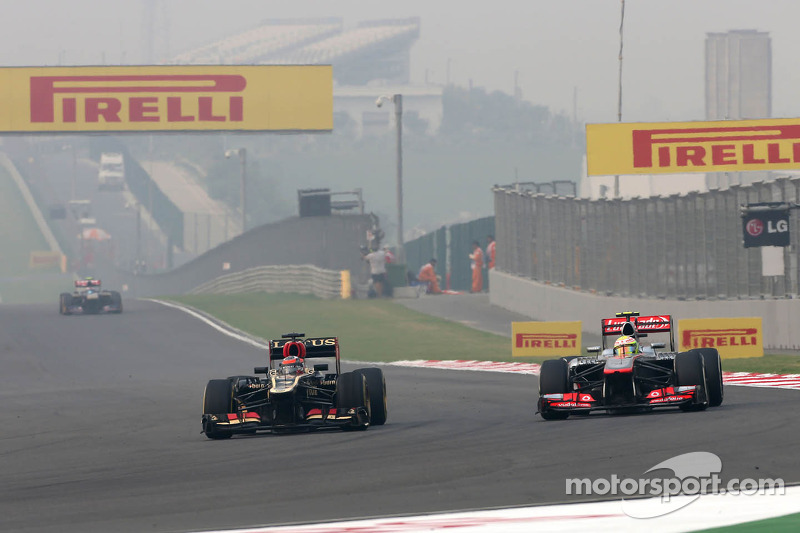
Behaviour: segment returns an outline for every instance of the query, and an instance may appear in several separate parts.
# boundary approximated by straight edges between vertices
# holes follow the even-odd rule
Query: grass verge
[[[800,513],[798,513],[764,520],[717,528],[703,530],[696,533],[743,533],[756,532],[787,533],[800,531]]]
[[[0,224],[0,250],[2,250],[2,261],[0,261],[0,302],[5,303],[37,303],[52,302],[56,306],[59,292],[72,291],[72,279],[70,275],[61,274],[59,266],[36,269],[29,268],[30,252],[49,250],[46,240],[39,230],[16,184],[4,167],[0,167],[0,210],[6,223]]]
[[[465,359],[510,361],[510,339],[500,336],[475,330],[462,325],[419,313],[387,300],[323,300],[305,295],[252,293],[231,295],[190,295],[168,298],[205,311],[246,332],[264,338],[275,339],[288,332],[304,333],[308,336],[338,336],[344,360],[387,361],[410,359]]]
[[[263,338],[279,338],[281,334],[294,331],[313,336],[339,336],[343,359],[370,361],[388,361],[408,359],[431,359],[450,360],[457,359],[528,362],[541,362],[549,357],[512,358],[510,338],[474,330],[464,325],[416,312],[389,300],[323,300],[304,295],[252,293],[232,295],[188,295],[168,298],[203,310],[240,329]],[[725,371],[800,374],[800,357],[793,355],[767,355],[762,358],[729,359],[722,362]]]

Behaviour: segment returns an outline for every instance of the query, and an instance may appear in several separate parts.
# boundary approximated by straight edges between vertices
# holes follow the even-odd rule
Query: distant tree
[[[547,107],[516,99],[512,96],[498,91],[488,93],[482,88],[466,89],[449,85],[443,92],[443,113],[440,134],[445,137],[462,139],[467,138],[479,139],[484,138],[500,139],[513,142],[545,144],[571,142],[575,134],[575,128],[567,118],[562,115],[554,115]]]

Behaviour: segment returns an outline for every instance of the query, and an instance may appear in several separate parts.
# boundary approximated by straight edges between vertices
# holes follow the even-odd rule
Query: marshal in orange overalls
[[[473,245],[473,253],[469,255],[471,260],[472,276],[472,283],[471,292],[476,293],[481,292],[483,287],[482,268],[483,270],[483,253],[479,245],[476,241]]]

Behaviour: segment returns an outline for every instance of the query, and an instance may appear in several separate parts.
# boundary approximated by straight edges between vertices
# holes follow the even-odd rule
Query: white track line
[[[145,299],[145,300],[180,310],[200,320],[209,325],[218,331],[228,336],[256,347],[266,349],[267,343],[243,332],[237,329],[223,321],[218,319],[213,320],[200,311],[184,305],[166,301],[154,299]]]
[[[662,516],[644,519],[631,518],[625,511],[662,506],[660,498],[624,501],[619,500],[598,502],[510,508],[427,515],[363,519],[300,525],[257,527],[211,531],[205,533],[408,533],[431,532],[482,533],[527,533],[531,531],[541,531],[569,533],[582,530],[595,532],[646,531],[653,533],[667,533],[693,531],[715,527],[728,526],[800,512],[800,487],[787,487],[784,494],[767,495],[713,494],[698,496],[677,496],[670,500],[681,508]]]

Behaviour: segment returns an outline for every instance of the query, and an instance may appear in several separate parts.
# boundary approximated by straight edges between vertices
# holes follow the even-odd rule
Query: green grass
[[[50,249],[43,236],[38,230],[36,223],[15,183],[4,167],[0,166],[0,211],[3,221],[0,225],[0,248],[3,252],[0,264],[0,277],[19,276],[28,273],[30,255],[30,251],[45,251]]]
[[[191,295],[168,298],[207,312],[244,331],[263,338],[276,339],[282,334],[290,332],[304,333],[308,336],[338,336],[343,360],[388,361],[408,359],[469,359],[503,361],[512,361],[510,339],[497,335],[478,331],[459,324],[419,313],[387,300],[323,300],[310,296],[283,294],[252,293],[232,295]],[[532,359],[516,358],[527,361]]]
[[[800,356],[796,355],[776,354],[765,354],[765,357],[727,359],[723,360],[723,370],[733,372],[746,372],[767,373],[790,374],[800,374]]]
[[[800,513],[764,520],[717,528],[702,530],[702,533],[722,532],[729,533],[741,533],[758,532],[787,533],[800,531]]]
[[[475,330],[463,325],[416,312],[389,300],[322,300],[308,295],[252,293],[232,295],[190,295],[168,298],[205,311],[238,328],[259,337],[273,339],[292,331],[314,336],[339,336],[343,359],[381,361],[411,359],[431,359],[450,360],[457,359],[501,361],[540,362],[551,357],[512,357],[510,338]],[[778,373],[800,373],[800,355],[767,355],[762,358],[731,359],[723,361],[724,371]]]
[[[72,290],[72,277],[61,273],[58,266],[33,269],[29,268],[30,252],[50,250],[46,241],[39,231],[34,219],[15,183],[4,167],[0,167],[0,212],[3,216],[0,225],[0,248],[2,255],[0,262],[0,297],[3,303],[31,303],[52,302],[56,306],[58,293]]]

